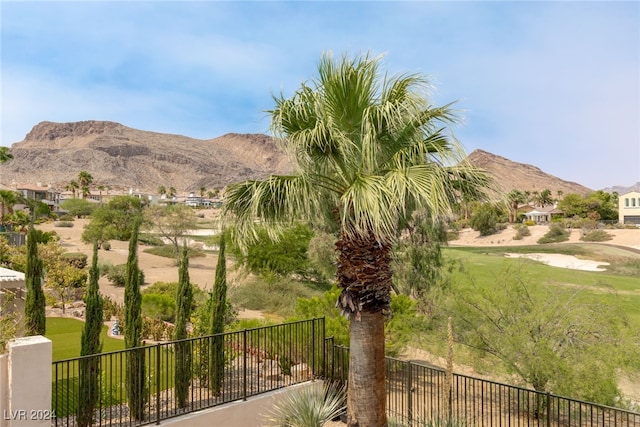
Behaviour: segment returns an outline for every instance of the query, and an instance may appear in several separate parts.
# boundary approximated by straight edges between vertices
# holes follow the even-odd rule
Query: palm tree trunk
[[[338,252],[337,275],[338,283],[342,290],[338,303],[339,308],[350,316],[350,350],[347,421],[349,427],[383,427],[387,425],[386,414],[385,358],[384,347],[384,321],[389,312],[392,271],[390,245],[376,241],[372,236],[348,236],[343,233],[336,244]]]
[[[386,426],[386,398],[384,344],[384,315],[380,312],[372,313],[362,312],[359,321],[353,315],[350,322],[350,355],[349,366],[347,414],[347,425],[351,427],[381,427]]]

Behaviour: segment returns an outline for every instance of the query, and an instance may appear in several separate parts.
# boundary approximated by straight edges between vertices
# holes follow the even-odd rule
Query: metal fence
[[[155,423],[176,416],[248,397],[323,376],[325,371],[325,356],[324,318],[320,318],[165,343],[53,362],[52,410],[57,414],[52,426],[74,426],[83,424],[78,417],[80,404],[83,400],[81,395],[82,369],[95,367],[98,393],[97,402],[90,412],[90,424],[102,426],[134,426]],[[185,406],[180,406],[175,391],[175,367],[185,365],[175,362],[184,348],[188,349],[188,365],[190,369],[188,392]],[[138,364],[135,373],[142,381],[139,415],[130,411],[127,374],[138,355],[144,361]],[[214,386],[214,370],[221,373],[219,387]],[[215,346],[222,347],[222,360],[214,355]]]
[[[387,413],[390,419],[403,426],[459,425],[455,423],[447,424],[436,424],[444,420],[453,420],[466,427],[476,426],[483,427],[557,426],[568,427],[640,427],[640,413],[595,404],[463,375],[452,374],[448,388],[446,370],[413,362],[386,357]],[[349,351],[347,347],[335,346],[329,339],[327,347],[329,352],[327,374],[330,378],[341,383],[347,383]]]

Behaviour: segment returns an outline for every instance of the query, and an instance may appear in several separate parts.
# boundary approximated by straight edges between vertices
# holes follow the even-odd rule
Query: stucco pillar
[[[52,341],[42,336],[32,336],[14,339],[8,343],[8,362],[9,408],[3,408],[0,414],[4,423],[10,427],[27,427],[50,426],[52,417],[56,416],[51,412],[52,374]]]

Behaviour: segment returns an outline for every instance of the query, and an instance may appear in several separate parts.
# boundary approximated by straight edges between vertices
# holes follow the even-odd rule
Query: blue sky
[[[435,105],[455,101],[463,121],[454,131],[468,153],[479,148],[518,162],[533,164],[546,172],[594,189],[640,182],[640,2],[593,2],[375,1],[279,2],[150,1],[66,2],[1,0],[1,145],[8,146],[19,141],[40,121],[68,122],[86,120],[112,120],[139,129],[210,139],[228,133],[269,133],[268,109],[273,108],[272,93],[290,96],[301,83],[314,77],[322,52],[384,54],[383,67],[391,73],[422,73],[431,77]]]

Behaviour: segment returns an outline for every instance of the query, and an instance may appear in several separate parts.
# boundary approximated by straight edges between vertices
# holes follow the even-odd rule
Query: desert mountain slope
[[[114,122],[102,121],[84,121],[71,123],[42,122],[35,126],[23,141],[13,144],[9,151],[15,158],[0,166],[0,182],[5,185],[42,183],[61,190],[82,171],[88,171],[94,178],[94,185],[102,185],[125,190],[131,188],[154,193],[159,186],[174,187],[179,193],[196,192],[202,187],[211,189],[247,179],[260,179],[272,174],[283,174],[291,171],[291,166],[285,155],[278,148],[271,137],[263,134],[229,134],[206,140],[133,129]],[[485,170],[494,177],[497,186],[504,192],[516,189],[531,191],[551,190],[555,196],[556,192],[586,194],[592,190],[573,182],[569,182],[545,173],[535,166],[515,162],[481,150],[476,150],[467,157],[472,164]]]
[[[178,135],[164,134],[133,129],[114,122],[98,121],[85,121],[72,123],[43,122],[35,126],[23,141],[13,144],[9,151],[15,158],[0,166],[0,176],[3,184],[40,182],[44,185],[49,184],[57,188],[63,188],[83,170],[88,171],[94,178],[94,184],[126,189],[130,188],[155,192],[159,186],[174,187],[179,192],[196,191],[203,187],[210,189],[243,180],[263,178],[273,173],[285,173],[290,170],[288,161],[269,136],[258,134],[229,134],[209,140],[200,140]]]
[[[507,193],[514,189],[533,192],[550,189],[554,198],[559,190],[565,194],[574,193],[584,195],[594,191],[575,182],[566,181],[544,172],[538,168],[532,165],[515,162],[503,157],[481,150],[475,150],[468,156],[467,160],[474,166],[484,169],[494,178],[495,184],[502,193]]]

